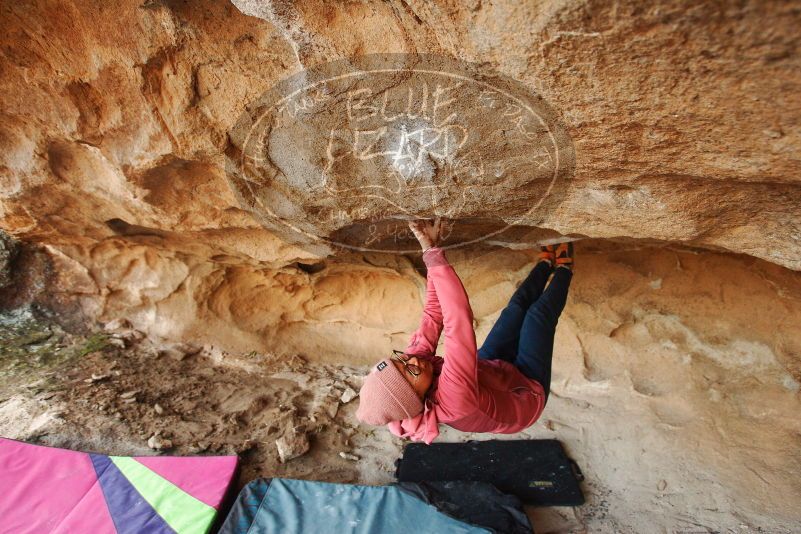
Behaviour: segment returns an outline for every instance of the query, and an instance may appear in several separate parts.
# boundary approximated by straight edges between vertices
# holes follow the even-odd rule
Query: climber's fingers
[[[409,227],[412,232],[420,244],[423,249],[429,248],[433,245],[429,236],[425,229],[424,223],[421,221],[409,221]]]
[[[409,227],[414,234],[419,240],[424,234],[424,227],[422,221],[409,221]]]
[[[434,219],[433,226],[433,237],[434,235],[436,241],[438,241],[441,233],[442,221],[441,217],[437,217]]]
[[[437,246],[441,238],[441,234],[443,225],[443,221],[440,217],[436,217],[432,220],[427,219],[410,221],[408,223],[410,229],[424,249]]]

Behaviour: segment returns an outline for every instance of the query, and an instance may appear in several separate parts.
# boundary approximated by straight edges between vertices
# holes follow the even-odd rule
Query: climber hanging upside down
[[[571,243],[542,247],[537,264],[515,292],[491,330],[481,348],[477,349],[472,312],[466,292],[458,276],[439,246],[440,222],[417,221],[409,223],[423,250],[423,258],[428,270],[425,308],[420,325],[403,352],[398,351],[374,365],[361,386],[357,419],[369,425],[385,425],[394,435],[430,444],[439,435],[438,424],[443,423],[461,431],[471,432],[516,433],[530,426],[540,417],[549,396],[554,337],[558,319],[565,305],[572,274],[573,248]],[[443,328],[445,336],[445,358],[434,355]],[[553,277],[546,290],[546,282],[553,271]]]

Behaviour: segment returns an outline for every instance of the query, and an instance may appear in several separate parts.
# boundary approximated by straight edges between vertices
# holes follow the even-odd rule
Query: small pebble
[[[344,459],[352,461],[359,461],[360,457],[350,453],[343,451],[339,453],[339,456],[343,458]]]
[[[164,410],[162,406],[157,403],[153,407],[156,414],[161,415],[164,413]]]
[[[340,401],[344,404],[346,404],[355,398],[359,394],[351,388],[347,387],[340,397]]]
[[[131,328],[131,323],[127,319],[123,318],[118,318],[109,322],[104,325],[104,330],[109,331]]]
[[[309,449],[309,441],[306,433],[296,429],[292,429],[282,436],[275,442],[278,452],[280,461],[283,463],[306,453]]]
[[[93,373],[90,378],[85,379],[84,382],[87,383],[93,383],[101,381],[107,379],[111,375],[105,374],[95,374]]]
[[[168,449],[172,447],[172,443],[171,440],[161,438],[158,432],[150,437],[147,442],[148,447],[152,449],[157,450]]]

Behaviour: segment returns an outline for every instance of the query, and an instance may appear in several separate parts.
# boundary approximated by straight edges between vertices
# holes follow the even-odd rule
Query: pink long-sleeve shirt
[[[424,252],[423,257],[428,269],[425,307],[419,328],[412,336],[405,353],[433,362],[434,380],[424,400],[424,410],[418,416],[388,423],[388,428],[394,435],[431,444],[439,434],[438,423],[444,423],[458,430],[469,432],[516,433],[530,426],[540,417],[545,405],[544,389],[538,381],[526,377],[511,363],[501,360],[478,360],[472,310],[466,292],[456,272],[448,262],[442,249],[436,247]],[[444,328],[445,339],[445,358],[435,356],[438,340]]]

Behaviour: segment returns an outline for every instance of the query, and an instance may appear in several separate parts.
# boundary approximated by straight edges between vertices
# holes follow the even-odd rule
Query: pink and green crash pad
[[[238,456],[203,456],[187,457],[165,456],[124,457],[81,452],[30,444],[0,437],[0,514],[4,530],[17,533],[70,533],[81,532],[104,533],[207,533],[213,525],[238,468]]]

